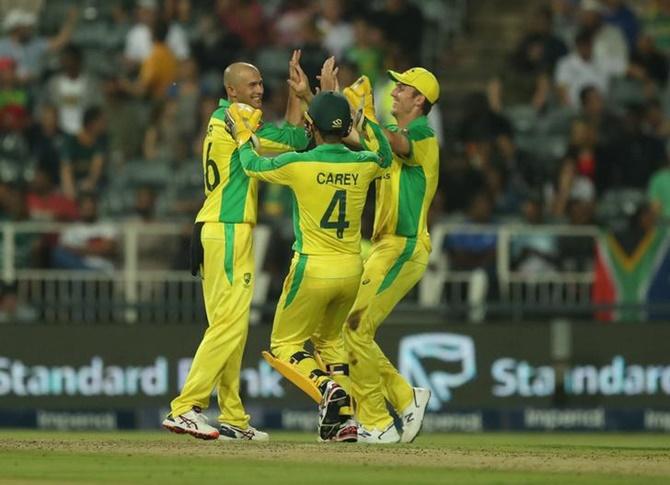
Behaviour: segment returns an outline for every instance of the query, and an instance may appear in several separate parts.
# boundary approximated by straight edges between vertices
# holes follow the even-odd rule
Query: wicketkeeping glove
[[[257,147],[259,143],[254,133],[258,129],[262,115],[262,111],[252,107],[243,103],[234,103],[226,110],[225,119],[226,128],[235,140],[239,147],[251,139],[253,144]]]
[[[378,123],[375,112],[372,87],[369,78],[364,75],[357,79],[354,83],[344,89],[343,94],[347,99],[354,113],[353,120],[354,126],[359,133],[363,131],[362,129],[365,119]]]

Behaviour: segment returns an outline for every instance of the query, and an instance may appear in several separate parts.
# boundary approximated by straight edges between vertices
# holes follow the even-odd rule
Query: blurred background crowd
[[[442,98],[429,115],[441,145],[441,178],[430,221],[490,225],[499,223],[597,225],[616,234],[623,250],[632,254],[649,233],[670,216],[670,170],[667,147],[670,134],[668,81],[670,45],[670,0],[438,0],[420,1],[398,0],[115,0],[9,0],[0,2],[0,218],[4,221],[79,221],[56,239],[28,235],[17,245],[16,264],[19,268],[105,269],[119,267],[119,245],[116,221],[179,222],[189,226],[203,199],[201,143],[210,116],[222,94],[222,70],[231,62],[242,59],[258,65],[265,81],[264,118],[271,121],[283,118],[287,93],[287,66],[292,49],[302,48],[302,65],[316,87],[316,76],[325,57],[336,55],[342,86],[365,74],[373,81],[379,118],[390,122],[390,92],[394,84],[384,75],[385,69],[403,70],[417,64],[431,69],[442,82]],[[585,270],[594,266],[594,241],[536,235],[519,240],[511,247],[512,266],[519,271]],[[291,251],[290,195],[278,186],[264,185],[259,198],[260,220],[273,228],[275,238],[265,263],[278,293]],[[495,279],[496,233],[452,232],[435,251],[447,254],[453,270],[487,269]],[[149,268],[186,268],[187,239],[168,248],[160,237],[145,242],[142,264]],[[367,211],[366,231],[370,231],[372,211]]]

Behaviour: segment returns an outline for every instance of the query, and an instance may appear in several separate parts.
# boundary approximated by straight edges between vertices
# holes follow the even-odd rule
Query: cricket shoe
[[[318,442],[356,442],[358,433],[358,425],[355,420],[351,419],[347,419],[344,423],[342,423],[337,431],[333,437],[329,439],[325,440],[319,437]]]
[[[256,429],[249,425],[245,430],[227,423],[220,423],[219,430],[219,440],[229,440],[227,441],[236,440],[269,441],[269,434]]]
[[[322,399],[319,405],[319,415],[318,426],[320,439],[324,441],[329,441],[337,436],[343,426],[351,417],[351,401],[349,396],[346,392],[337,382],[331,380],[327,382]]]
[[[200,408],[194,407],[192,410],[177,416],[168,415],[162,423],[162,426],[169,431],[179,434],[188,434],[198,439],[213,440],[219,438],[219,431],[214,427],[208,424],[206,416],[201,412]]]
[[[400,436],[393,422],[385,429],[383,431],[376,428],[370,429],[366,428],[361,424],[358,429],[358,443],[377,444],[391,444],[400,442]]]
[[[401,413],[400,417],[402,421],[403,429],[402,431],[401,442],[406,443],[412,443],[419,433],[423,424],[424,415],[431,396],[431,391],[427,389],[415,387],[413,390],[413,401]]]

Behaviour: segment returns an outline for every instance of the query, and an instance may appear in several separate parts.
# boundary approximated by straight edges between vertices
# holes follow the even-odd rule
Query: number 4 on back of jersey
[[[350,226],[349,221],[346,221],[346,190],[336,190],[320,222],[320,227],[326,229],[336,229],[337,238],[342,239],[344,236],[344,230]],[[331,218],[336,208],[338,209],[337,216],[337,220],[333,222]]]

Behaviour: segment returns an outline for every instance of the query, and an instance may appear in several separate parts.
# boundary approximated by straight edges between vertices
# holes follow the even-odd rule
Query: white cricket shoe
[[[363,425],[359,425],[358,432],[358,443],[379,444],[391,444],[400,442],[400,436],[393,422],[386,429],[380,430],[376,428],[370,429],[365,428]]]
[[[431,396],[431,391],[427,389],[415,387],[413,390],[413,402],[403,410],[400,416],[402,421],[403,429],[401,438],[401,442],[406,443],[412,443],[421,430],[426,408]]]
[[[199,408],[194,407],[192,410],[177,416],[168,415],[162,423],[162,425],[165,429],[178,434],[182,434],[186,433],[198,439],[213,440],[219,438],[219,431],[214,427],[208,424],[206,416],[201,412]]]
[[[355,420],[350,418],[343,423],[339,425],[339,428],[332,437],[324,440],[321,436],[318,438],[318,442],[322,443],[333,442],[357,442],[358,426]]]
[[[220,423],[219,428],[219,440],[242,440],[265,441],[269,441],[269,434],[258,430],[251,426],[248,426],[245,430],[227,423]]]

